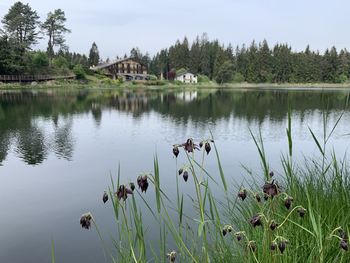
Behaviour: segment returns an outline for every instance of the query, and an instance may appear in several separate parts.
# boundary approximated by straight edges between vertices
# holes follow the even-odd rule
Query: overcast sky
[[[67,19],[67,25],[73,32],[67,36],[67,43],[71,50],[87,54],[93,41],[97,43],[101,56],[113,58],[129,52],[131,48],[137,46],[144,52],[148,51],[153,56],[159,49],[167,47],[185,36],[191,41],[198,35],[206,32],[210,39],[218,39],[226,45],[231,42],[234,46],[249,43],[254,39],[258,41],[265,39],[272,45],[278,42],[291,44],[294,50],[303,50],[308,43],[313,50],[323,51],[334,44],[338,49],[345,48],[350,49],[350,0],[211,0],[98,0],[29,0],[22,2],[27,3],[38,12],[42,20],[46,19],[46,14],[55,9],[60,8],[65,11]],[[0,0],[0,17],[4,15],[15,0]],[[45,43],[41,43],[38,48],[46,49]]]

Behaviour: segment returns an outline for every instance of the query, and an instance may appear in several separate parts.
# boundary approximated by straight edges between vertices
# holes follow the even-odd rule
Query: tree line
[[[199,75],[199,81],[205,81],[214,80],[219,83],[235,82],[272,83],[292,82],[290,83],[321,82],[338,83],[347,81],[350,74],[350,53],[344,48],[339,51],[333,46],[322,53],[318,51],[312,51],[308,45],[303,51],[294,51],[290,45],[277,43],[271,48],[266,40],[259,43],[253,41],[249,46],[243,45],[234,47],[230,44],[226,46],[216,40],[209,40],[207,34],[203,34],[190,43],[186,37],[182,41],[178,40],[168,48],[162,49],[151,58],[148,53],[143,54],[137,47],[131,49],[129,56],[125,54],[123,58],[130,57],[147,66],[150,74],[167,79],[173,80],[178,72],[188,71]],[[89,68],[102,62],[97,45],[94,41],[88,55],[70,52],[65,40],[65,35],[71,32],[66,26],[66,18],[63,10],[57,9],[48,13],[46,19],[41,22],[37,12],[28,5],[16,1],[1,20],[2,24],[0,31],[0,74],[34,74],[38,73],[53,74],[67,74],[73,71],[78,77],[83,78],[85,73]],[[42,38],[47,38],[47,51],[35,51],[31,48]],[[107,58],[105,62],[110,62]]]

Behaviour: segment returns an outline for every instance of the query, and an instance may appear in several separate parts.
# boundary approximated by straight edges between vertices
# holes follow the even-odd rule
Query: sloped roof
[[[188,71],[184,72],[180,74],[177,74],[176,77],[182,76],[186,74],[192,74],[193,76],[197,76],[196,75]]]
[[[96,70],[100,69],[107,68],[112,65],[115,64],[120,63],[127,60],[131,60],[136,62],[142,65],[143,64],[130,57],[127,58],[119,59],[118,59],[111,62],[106,63],[102,63],[96,66],[92,67],[89,68],[92,70]]]

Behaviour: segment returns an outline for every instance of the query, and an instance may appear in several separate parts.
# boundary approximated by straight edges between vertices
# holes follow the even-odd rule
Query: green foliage
[[[197,80],[198,78],[198,82],[201,83],[206,83],[210,82],[210,80],[208,76],[201,74],[199,74]]]
[[[99,51],[97,46],[95,42],[93,42],[92,46],[89,53],[89,57],[88,60],[89,66],[96,66],[98,65],[100,60]]]
[[[233,64],[229,61],[225,61],[222,65],[219,66],[215,76],[215,81],[220,84],[229,82],[232,80],[233,72],[234,72],[233,68]]]
[[[153,81],[156,80],[158,80],[157,76],[155,75],[149,75],[149,79]]]
[[[69,68],[69,64],[66,58],[62,56],[57,56],[59,57],[55,57],[52,62],[52,65],[57,68],[64,68],[68,69]]]
[[[81,64],[78,64],[74,66],[73,71],[76,76],[77,79],[81,80],[85,80],[86,78],[86,74]]]
[[[181,69],[176,70],[176,75],[180,75],[185,73],[188,71],[184,68],[179,68]]]
[[[36,51],[32,56],[32,63],[35,68],[40,69],[47,67],[49,65],[49,61],[48,57],[46,53],[41,51]]]
[[[37,42],[38,36],[37,27],[39,24],[39,17],[36,11],[32,10],[29,4],[24,4],[18,1],[19,2],[15,2],[13,6],[11,6],[8,12],[2,20],[4,27],[4,34],[8,37],[13,40],[13,42],[19,50],[23,54],[24,51],[29,50],[31,46]]]
[[[244,82],[244,80],[245,80],[243,75],[241,73],[238,72],[234,73],[234,74],[232,78],[232,82],[239,83]]]

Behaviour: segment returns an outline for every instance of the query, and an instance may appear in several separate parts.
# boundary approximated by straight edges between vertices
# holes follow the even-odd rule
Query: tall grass
[[[224,166],[221,162],[218,150],[213,139],[203,140],[203,144],[208,143],[215,148],[209,154],[215,154],[221,182],[217,182],[214,176],[207,171],[205,165],[205,151],[182,151],[181,154],[185,154],[188,162],[185,167],[178,167],[177,158],[175,165],[176,200],[171,200],[162,188],[158,157],[154,156],[154,172],[146,176],[151,185],[147,191],[155,191],[155,202],[146,201],[143,193],[137,189],[125,200],[117,198],[116,194],[121,184],[120,168],[116,182],[112,179],[109,194],[114,210],[118,235],[112,239],[113,249],[105,247],[111,260],[115,262],[175,262],[350,262],[350,253],[339,247],[342,238],[347,242],[347,237],[340,236],[340,228],[349,236],[350,212],[350,174],[346,157],[339,160],[333,151],[327,151],[327,144],[341,117],[337,121],[331,130],[327,133],[327,116],[324,117],[324,135],[320,141],[310,128],[310,135],[320,153],[320,158],[309,158],[298,164],[293,159],[293,145],[291,116],[289,111],[287,129],[288,155],[281,155],[282,170],[277,177],[271,174],[261,134],[255,135],[251,130],[251,135],[256,146],[260,157],[264,178],[255,178],[255,183],[248,185],[228,185],[224,172]],[[179,187],[179,176],[185,171],[192,176],[194,183],[193,196],[187,196]],[[261,181],[276,185],[280,191],[277,195],[264,201]],[[158,227],[158,233],[149,233],[143,219],[145,211],[152,217],[153,225]],[[184,202],[191,201],[195,216],[184,213]],[[249,221],[254,216],[258,217],[262,225],[254,227]],[[236,195],[241,191],[245,191],[248,195],[243,201]],[[284,204],[291,196],[293,199],[291,208],[287,209]],[[158,236],[159,243],[149,242],[151,235],[153,239]],[[306,209],[305,215],[300,217],[300,208]],[[270,228],[272,221],[278,224],[274,230]],[[279,248],[281,244],[286,247],[282,254]],[[274,250],[270,250],[273,243],[278,247]],[[175,145],[175,147],[187,149],[182,145]],[[263,200],[258,203],[256,194]]]

